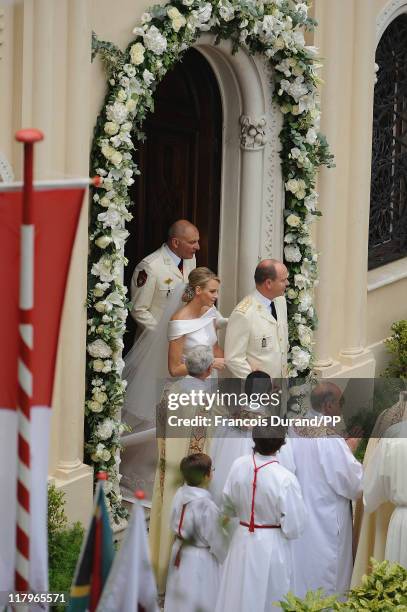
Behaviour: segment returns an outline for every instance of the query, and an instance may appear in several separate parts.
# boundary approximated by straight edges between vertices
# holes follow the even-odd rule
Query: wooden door
[[[165,241],[168,228],[176,219],[187,218],[199,228],[201,249],[197,257],[197,265],[205,265],[217,272],[218,262],[222,130],[222,111],[220,93],[215,76],[208,62],[198,51],[190,49],[184,57],[164,78],[154,94],[155,110],[147,119],[143,128],[146,138],[145,142],[137,146],[136,158],[141,174],[137,177],[131,191],[131,198],[135,203],[131,210],[135,218],[127,225],[130,235],[126,245],[125,254],[129,261],[125,274],[125,282],[129,288],[134,268],[143,257],[157,249]]]

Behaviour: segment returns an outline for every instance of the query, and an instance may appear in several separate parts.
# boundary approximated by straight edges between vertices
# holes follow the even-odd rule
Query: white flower
[[[286,190],[289,191],[294,194],[296,198],[300,200],[304,198],[305,196],[306,182],[302,179],[289,179],[285,184]]]
[[[104,249],[105,248],[112,242],[112,238],[111,237],[107,235],[102,235],[104,236],[101,236],[95,240],[95,244],[100,248]]]
[[[136,73],[136,68],[131,64],[125,64],[123,67],[123,69],[129,77],[134,77]]]
[[[120,125],[126,121],[128,113],[126,106],[122,103],[116,100],[112,105],[108,105],[106,111],[107,118],[111,121],[119,124]]]
[[[154,80],[154,76],[149,70],[145,69],[143,73],[143,79],[146,85],[149,87]]]
[[[307,348],[311,347],[312,343],[312,331],[308,326],[301,324],[299,325],[298,326],[298,335],[300,342],[303,347]]]
[[[112,227],[116,227],[120,225],[122,221],[122,216],[117,210],[113,209],[109,209],[104,213],[99,213],[97,217],[98,221],[102,222],[104,228]]]
[[[104,366],[102,370],[103,373],[107,373],[111,371],[112,369],[112,360],[108,360],[108,359],[104,361]]]
[[[120,250],[124,244],[129,234],[128,230],[113,228],[111,232],[111,236],[117,250]]]
[[[288,233],[287,233],[284,238],[284,242],[288,243],[292,243],[296,241],[297,239],[298,238],[294,235],[296,234]]]
[[[297,297],[297,293],[295,289],[291,288],[289,288],[287,292],[287,295],[288,299],[292,300],[296,298]]]
[[[96,284],[93,290],[93,295],[96,297],[102,297],[109,286],[109,283],[96,283]]]
[[[115,366],[116,371],[121,375],[123,371],[125,364],[124,360],[120,358],[116,361]]]
[[[234,17],[234,8],[232,4],[227,0],[221,0],[218,5],[219,11],[219,13],[223,20],[227,22],[232,20]]]
[[[102,372],[104,367],[104,361],[101,359],[95,359],[93,362],[92,366],[94,371],[98,372]]]
[[[302,349],[298,346],[294,346],[291,350],[291,359],[293,364],[298,370],[302,371],[308,367],[310,360],[310,353]]]
[[[156,26],[151,26],[144,35],[144,41],[145,45],[149,50],[158,55],[162,55],[165,51],[167,47],[167,42],[166,38],[162,35]]]
[[[212,5],[209,3],[205,3],[197,9],[193,11],[192,12],[192,16],[193,14],[196,18],[198,22],[198,26],[201,30],[203,25],[207,23],[211,17],[212,11]]]
[[[123,308],[122,309],[118,309],[116,310],[116,314],[119,319],[123,321],[126,321],[127,317],[127,310]]]
[[[317,133],[315,129],[316,128],[309,128],[306,135],[306,142],[311,145],[315,143],[317,139]]]
[[[88,345],[87,349],[89,354],[93,357],[98,358],[106,358],[111,356],[112,351],[108,344],[101,339],[98,339]]]
[[[294,227],[298,227],[300,224],[301,226],[301,218],[294,214],[290,214],[286,219],[286,222],[289,226]]]
[[[94,308],[99,312],[102,313],[109,312],[113,309],[112,305],[103,300],[104,301],[99,301],[94,304]]]
[[[142,43],[138,42],[137,41],[130,49],[130,57],[131,63],[135,65],[139,65],[143,63],[144,62],[144,58],[145,48]]]
[[[120,102],[125,102],[127,98],[127,94],[125,90],[124,89],[120,89],[117,93],[117,100]]]
[[[87,404],[89,409],[93,412],[98,413],[102,411],[103,410],[103,406],[99,402],[94,400],[90,400]]]
[[[309,94],[301,97],[298,103],[298,113],[296,114],[301,114],[304,112],[310,111],[314,109],[315,107],[315,99],[313,95]]]
[[[111,419],[107,418],[100,422],[97,427],[95,432],[97,437],[102,440],[106,440],[110,438],[112,435],[114,431],[115,422]]]
[[[97,462],[100,461],[107,461],[111,458],[111,454],[102,443],[98,443],[96,447],[95,451],[91,456],[92,460]],[[108,500],[105,501],[108,502]]]
[[[294,277],[294,284],[297,288],[302,289],[307,289],[311,285],[310,281],[307,277],[302,274],[295,274]]]
[[[304,204],[309,212],[313,212],[314,211],[316,207],[316,203],[318,195],[316,192],[311,192],[304,200]]]
[[[114,271],[115,272],[112,268],[112,263],[108,256],[103,256],[98,262],[93,264],[91,271],[92,274],[99,277],[101,281],[109,283],[115,279]]]
[[[297,262],[301,261],[302,255],[300,249],[296,246],[291,245],[287,245],[286,247],[285,245],[284,251],[285,259],[289,262]]]
[[[304,259],[301,266],[301,272],[304,276],[308,276],[313,272],[315,268],[315,264],[307,258],[304,258]]]
[[[124,306],[123,298],[118,291],[113,291],[106,297],[106,301],[112,305],[116,305],[122,307]]]
[[[111,122],[111,121],[105,123],[104,128],[105,133],[111,136],[116,135],[119,130],[119,125],[115,122]]]
[[[298,296],[299,300],[298,308],[299,312],[307,312],[312,305],[312,301],[313,301],[312,295],[309,291],[305,290],[301,290],[303,291],[300,291]]]
[[[245,42],[247,37],[249,33],[247,29],[242,29],[239,36],[239,40],[242,44],[243,43]]]
[[[302,16],[300,17],[307,17],[308,11],[308,7],[306,3],[298,3],[295,8],[297,12]]]
[[[262,22],[260,24],[260,30],[259,34],[262,41],[265,42],[270,42],[274,36],[278,35],[279,30],[276,26],[276,20],[274,16],[270,15],[265,15]]]
[[[312,244],[312,240],[311,236],[307,235],[302,235],[304,236],[300,236],[297,241],[299,245],[300,244],[311,246]]]
[[[140,19],[142,24],[144,24],[148,23],[152,20],[152,16],[151,13],[147,12],[144,12],[141,16],[141,18]]]
[[[127,108],[128,112],[133,113],[135,110],[137,106],[138,100],[133,97],[126,101],[126,110]]]
[[[105,403],[106,402],[108,398],[107,394],[102,391],[99,390],[98,387],[95,387],[93,396],[94,400],[101,404]]]
[[[168,16],[171,20],[171,24],[174,31],[177,32],[186,24],[186,20],[185,18],[176,7],[170,6],[167,10],[167,14]]]

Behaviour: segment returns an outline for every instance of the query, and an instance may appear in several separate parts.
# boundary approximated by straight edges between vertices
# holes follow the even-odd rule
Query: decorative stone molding
[[[2,59],[3,55],[3,46],[4,42],[3,37],[4,39],[5,19],[5,10],[0,8],[0,60]]]
[[[0,152],[0,181],[3,182],[13,182],[14,180],[14,174],[11,166],[4,154]]]
[[[378,44],[384,32],[390,23],[399,16],[404,13],[407,13],[407,0],[391,0],[382,10],[378,15],[376,22],[376,43]]]
[[[266,137],[266,118],[263,116],[257,119],[253,119],[249,116],[243,114],[240,118],[241,132],[240,140],[242,149],[249,150],[256,150],[264,148],[267,140]]]

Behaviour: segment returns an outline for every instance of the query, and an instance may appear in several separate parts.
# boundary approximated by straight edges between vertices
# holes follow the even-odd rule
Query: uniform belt
[[[270,525],[264,524],[262,525],[254,524],[254,528],[269,529],[276,529],[281,528],[281,525]],[[248,528],[250,527],[250,524],[246,522],[242,521],[240,521],[240,525],[244,526]]]

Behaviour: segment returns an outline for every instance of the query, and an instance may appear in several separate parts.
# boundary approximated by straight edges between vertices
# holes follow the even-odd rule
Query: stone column
[[[335,358],[334,325],[338,325],[341,309],[335,298],[341,276],[339,256],[341,237],[334,238],[343,226],[343,203],[346,197],[347,173],[347,160],[340,156],[341,151],[346,151],[349,143],[349,97],[351,93],[351,78],[349,71],[351,67],[353,36],[353,21],[349,18],[352,13],[353,0],[320,0],[315,6],[319,27],[316,31],[315,43],[320,49],[320,55],[324,58],[322,77],[324,81],[321,93],[321,130],[327,137],[331,150],[335,156],[336,169],[321,168],[318,181],[319,205],[323,216],[316,222],[317,240],[317,249],[319,253],[319,284],[316,294],[316,306],[319,319],[319,325],[316,335],[316,365],[321,375],[332,376],[339,370],[339,365]]]
[[[239,251],[238,280],[238,300],[252,291],[254,286],[254,274],[255,268],[260,258],[261,240],[261,222],[262,218],[264,145],[266,141],[265,130],[266,121],[264,116],[251,117],[243,114],[240,119],[241,135],[240,143],[242,152],[242,159],[240,185]]]
[[[36,179],[48,179],[52,176],[53,162],[52,150],[53,132],[56,128],[54,121],[53,65],[54,59],[54,0],[35,0],[33,7],[33,20],[34,24],[33,37],[33,54],[32,91],[32,126],[41,130],[45,136],[44,142],[36,147],[35,173]]]
[[[86,193],[72,257],[66,295],[60,337],[57,374],[54,397],[54,403],[59,413],[58,424],[59,435],[58,448],[58,455],[53,475],[59,485],[67,491],[67,513],[71,520],[85,517],[91,512],[92,498],[92,469],[83,463],[86,332],[86,310],[88,235],[88,197]],[[88,0],[68,0],[67,63],[66,83],[67,83],[65,136],[66,146],[65,172],[67,176],[80,177],[88,177],[89,141],[89,101],[91,34]]]
[[[347,239],[347,276],[345,302],[346,323],[344,329],[341,359],[347,363],[354,361],[353,357],[360,356],[365,352],[367,303],[367,271],[371,165],[373,105],[374,83],[375,29],[375,5],[369,0],[354,0],[354,21],[357,33],[357,42],[354,46],[351,122],[354,135],[350,149],[350,169],[348,198]]]

